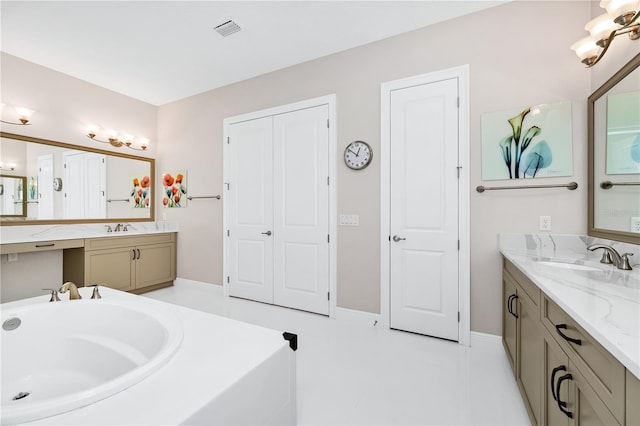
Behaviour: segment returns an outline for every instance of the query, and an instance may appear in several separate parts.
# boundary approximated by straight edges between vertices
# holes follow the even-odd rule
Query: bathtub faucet
[[[81,296],[78,290],[78,287],[72,282],[68,281],[63,284],[59,290],[60,295],[61,294],[66,293],[68,290],[70,293],[69,300],[77,300],[81,299]]]

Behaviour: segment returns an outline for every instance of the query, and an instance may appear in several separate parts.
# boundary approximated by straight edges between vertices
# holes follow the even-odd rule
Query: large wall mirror
[[[4,132],[0,132],[0,152],[2,164],[2,172],[0,192],[0,225],[52,224],[57,223],[88,223],[117,221],[136,222],[155,220],[152,189],[155,172],[155,159],[118,153]]]
[[[589,97],[588,102],[589,135],[589,235],[614,240],[640,244],[640,58],[640,54],[635,57]]]

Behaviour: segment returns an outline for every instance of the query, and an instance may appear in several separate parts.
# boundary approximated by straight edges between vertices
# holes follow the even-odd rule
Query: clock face
[[[346,165],[350,168],[356,170],[360,170],[368,166],[372,159],[373,154],[371,148],[366,142],[360,141],[354,141],[347,146],[344,153],[344,160]]]

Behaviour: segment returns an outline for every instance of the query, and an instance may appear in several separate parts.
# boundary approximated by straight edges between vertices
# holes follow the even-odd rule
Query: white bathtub
[[[67,301],[48,303],[37,297],[38,303],[24,305],[4,304],[2,314],[2,324],[12,318],[19,318],[21,324],[13,330],[1,329],[1,424],[24,423],[70,411],[109,397],[147,378],[168,362],[181,345],[183,334],[182,323],[172,311],[127,300],[112,299]]]

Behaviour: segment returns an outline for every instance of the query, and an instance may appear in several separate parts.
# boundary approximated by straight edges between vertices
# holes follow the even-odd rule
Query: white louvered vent
[[[225,37],[226,37],[241,30],[241,28],[237,23],[232,20],[229,20],[215,27],[215,30],[221,35]]]

